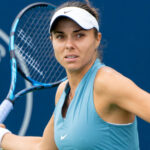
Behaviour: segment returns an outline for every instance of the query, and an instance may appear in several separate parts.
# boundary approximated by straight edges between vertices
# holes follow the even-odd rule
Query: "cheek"
[[[53,42],[53,47],[55,55],[58,55],[59,51],[61,51],[60,47],[61,48],[62,47],[58,46],[60,45],[55,42]]]
[[[53,46],[54,54],[58,62],[61,62],[62,60],[63,53],[62,55],[63,52],[63,50],[62,46],[59,45],[61,44],[53,43]]]
[[[57,45],[53,42],[53,48],[54,54],[57,60],[59,59],[57,58],[58,56],[57,57],[58,53],[58,49]]]
[[[94,54],[96,49],[94,43],[92,42],[87,42],[84,46],[84,50],[86,55],[91,55],[92,56]]]

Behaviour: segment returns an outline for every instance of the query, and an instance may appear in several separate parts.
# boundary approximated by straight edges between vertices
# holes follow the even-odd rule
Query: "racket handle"
[[[3,123],[6,118],[10,112],[13,108],[13,103],[7,99],[6,99],[1,103],[0,108],[0,123]]]

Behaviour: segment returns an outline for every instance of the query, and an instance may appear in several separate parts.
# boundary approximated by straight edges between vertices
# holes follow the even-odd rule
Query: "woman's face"
[[[71,20],[67,18],[61,18],[55,25],[55,27],[53,31],[52,32],[51,38],[55,54],[56,58],[61,65],[67,70],[65,71],[81,71],[81,69],[87,68],[88,70],[88,66],[93,62],[94,62],[97,56],[97,50],[96,50],[100,43],[101,38],[101,34],[99,33],[97,37],[95,37],[94,30],[95,29],[85,30],[81,28],[81,27]]]

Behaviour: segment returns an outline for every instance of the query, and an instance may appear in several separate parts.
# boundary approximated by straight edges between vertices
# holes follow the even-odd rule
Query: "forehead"
[[[69,26],[73,28],[83,29],[78,25],[78,24],[71,19],[66,17],[60,17],[58,18],[57,18],[53,24],[51,32],[52,31],[54,31],[60,28],[64,28]]]

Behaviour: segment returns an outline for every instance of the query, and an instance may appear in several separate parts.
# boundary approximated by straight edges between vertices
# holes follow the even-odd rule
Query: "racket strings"
[[[36,55],[35,54],[34,58],[36,61],[37,62],[46,60],[44,61],[48,61],[48,59],[46,59],[46,55],[47,56],[49,52],[43,49],[47,49],[46,44],[48,42],[44,42],[47,40],[47,37],[44,39],[44,36],[39,37],[38,35],[36,39],[37,39],[39,40],[34,42],[41,43],[35,47],[34,48],[32,52],[33,54],[36,49],[37,49],[39,54],[41,54],[42,57],[39,57],[39,55]],[[36,76],[33,74],[36,74],[36,70],[33,70],[31,77],[32,76]],[[41,69],[44,70],[44,69],[41,68],[43,67],[41,64],[39,67],[38,65],[40,71]],[[44,35],[46,33],[39,33],[40,36],[40,34]],[[31,66],[35,64],[30,64]],[[39,50],[38,48],[39,46],[40,48]],[[44,75],[42,74],[41,74],[42,76]],[[42,40],[43,38],[44,40]]]
[[[49,37],[48,38],[46,37],[46,39],[43,40],[43,43],[42,42],[40,42],[40,44],[41,46],[37,46],[42,48],[39,49],[39,52],[41,50],[42,52],[40,52],[43,57],[41,57],[42,58],[41,61],[44,61],[45,60],[45,62],[48,64],[48,61],[49,61],[49,57],[47,57],[48,56],[48,51],[43,51],[43,49],[46,49],[47,47],[49,47],[49,43],[48,46],[45,45],[49,42]],[[47,65],[45,65],[45,63],[42,64],[45,66],[45,68],[43,70],[45,70],[46,67],[47,67]],[[44,36],[41,36],[41,39],[39,41],[41,41],[41,39],[43,39],[44,38]],[[41,33],[42,35],[46,35],[44,33]],[[45,42],[45,40],[48,40],[48,42]],[[50,51],[51,53],[53,53],[53,51]],[[43,66],[41,65],[41,69]],[[45,20],[47,21],[47,18]],[[49,21],[47,22],[49,24]],[[47,31],[49,27],[47,28]],[[46,32],[46,30],[43,31]],[[52,49],[52,47],[49,48]],[[37,62],[39,59],[37,59]],[[52,54],[50,54],[51,56]],[[45,78],[44,76],[43,78]],[[46,58],[48,58],[46,59]],[[44,21],[43,21],[44,22]],[[45,23],[46,24],[46,23]],[[45,27],[44,27],[45,28]],[[40,34],[39,34],[40,35]],[[40,57],[39,57],[40,58]],[[51,62],[52,63],[52,62]],[[50,67],[49,68],[50,68]]]
[[[41,8],[41,6],[39,10],[39,8],[34,8],[27,13],[29,14],[23,16],[21,20],[20,21],[20,25],[17,30],[17,34],[15,40],[17,53],[19,53],[19,56],[21,60],[19,63],[22,63],[28,67],[29,73],[27,76],[29,76],[34,80],[40,82],[48,83],[51,82],[55,82],[61,79],[65,76],[65,72],[56,61],[53,50],[52,45],[49,38],[49,29],[50,15],[50,10],[45,7]]]
[[[33,48],[33,44],[35,43],[32,42],[32,38],[31,38],[29,33],[27,32],[30,31],[30,27],[29,29],[28,27],[25,34],[25,30],[24,32],[23,29],[18,29],[18,33],[17,37],[21,39],[19,40],[23,42],[20,42],[17,46],[17,50],[19,50],[19,52],[24,60],[25,60],[28,65],[32,65],[30,66],[33,67],[38,73],[43,74],[41,73],[40,73],[39,69],[36,68],[40,65],[35,61],[36,60],[31,57],[32,53],[28,54],[28,52],[26,52],[27,47],[28,48]],[[26,21],[28,22],[30,20],[32,25],[35,20],[33,17],[34,16],[33,12],[30,17],[26,17],[27,19]],[[25,50],[25,44],[27,44],[26,48]],[[21,28],[25,28],[25,23],[24,26]],[[30,19],[31,18],[32,18],[34,19]],[[34,32],[34,27],[33,30]],[[39,13],[38,11],[37,13]],[[28,37],[27,35],[28,33]],[[21,44],[21,48],[20,46]]]
[[[35,60],[44,62],[46,63],[42,63],[44,64],[40,66],[40,70],[42,68],[43,71],[44,69],[45,73],[43,76],[43,79],[44,77],[46,81],[46,79],[45,75],[46,73],[51,67],[48,68],[49,60],[50,59],[52,64],[52,60],[50,58],[50,56],[54,57],[53,52],[54,51],[49,51],[44,49],[52,49],[52,45],[48,45],[50,44],[48,43],[50,39],[48,38],[50,37],[46,37],[43,42],[40,43],[39,47],[41,47],[39,50],[41,55],[43,56],[41,57],[39,57]],[[34,72],[35,73],[34,71],[32,75],[34,76]],[[44,42],[47,40],[48,40],[48,42]],[[43,38],[45,37],[40,37]],[[38,77],[37,79],[39,79]],[[39,60],[40,59],[42,60]]]
[[[46,57],[45,62],[43,65],[44,66],[40,66],[44,68],[42,69],[45,70],[45,74],[43,76],[44,80],[45,78],[44,82],[46,82],[46,78],[47,80],[49,78],[48,73],[51,75],[53,73],[50,71],[54,70],[54,67],[48,66],[50,67],[46,67],[49,65],[49,62],[48,62],[50,58],[51,60],[52,65],[54,62],[55,64],[55,60],[51,58],[55,56],[54,55],[51,51],[51,55],[49,57],[49,53],[47,53],[44,54],[47,55],[48,54],[48,57],[46,56],[45,59]],[[45,57],[41,58],[44,59],[44,58]],[[46,76],[47,74],[47,78]],[[54,77],[56,78],[58,77]],[[41,61],[42,61],[42,60],[41,59]],[[43,61],[44,61],[44,60],[43,59]],[[56,80],[57,80],[58,79],[56,79]]]
[[[29,17],[25,17],[28,18],[27,21],[32,21],[30,22],[31,24],[29,27],[28,24],[26,28],[28,29],[25,31],[22,30],[24,29],[18,29],[18,35],[16,35],[20,38],[22,39],[20,40],[24,41],[22,43],[20,42],[19,44],[23,45],[21,46],[25,48],[25,44],[29,45],[30,46],[26,41],[29,41],[29,40],[26,39],[31,39],[30,37],[30,33],[31,35],[33,31],[34,33],[36,25],[34,27],[33,25],[34,23],[32,22],[35,22],[35,18],[31,19],[29,18],[32,18],[34,15],[33,14]],[[32,39],[34,39],[36,38],[34,37],[39,35],[33,34]],[[34,53],[34,49],[37,47],[33,47],[35,48],[31,51]],[[25,52],[28,48],[27,46],[26,49],[24,49]],[[40,15],[40,12],[38,12],[37,11],[37,16],[38,14],[39,13]],[[25,28],[25,24],[24,26],[21,28]],[[33,30],[31,33],[30,30]],[[34,43],[37,41],[33,40],[36,41],[32,44],[36,44]],[[41,17],[43,17],[42,14]],[[29,44],[30,42],[31,44],[31,40],[30,41]],[[38,21],[37,23],[39,23]],[[27,32],[27,36],[26,34]],[[31,48],[33,48],[32,46]],[[37,29],[38,31],[38,28]],[[31,54],[32,56],[32,53]]]

